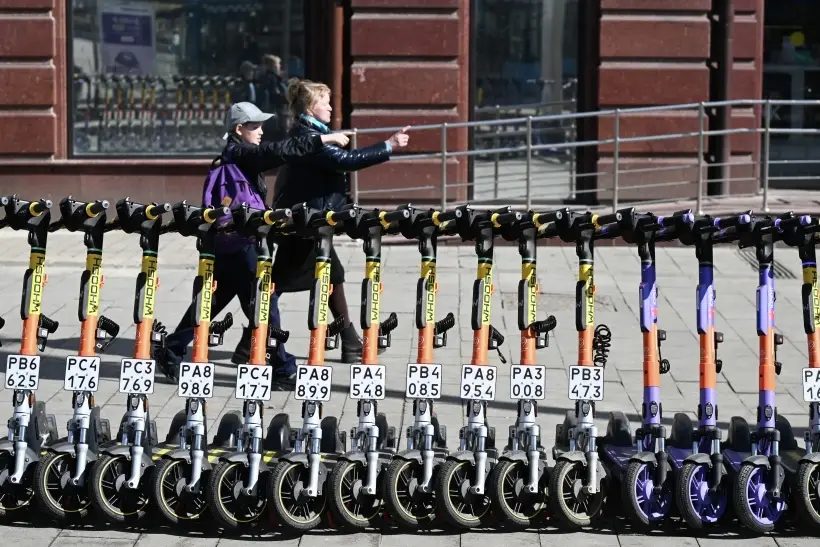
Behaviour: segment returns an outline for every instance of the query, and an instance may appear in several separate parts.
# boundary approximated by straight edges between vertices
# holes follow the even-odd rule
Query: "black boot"
[[[251,330],[249,327],[244,327],[242,336],[236,347],[231,359],[232,363],[238,365],[243,364],[247,364],[249,360],[250,354]]]
[[[349,364],[361,362],[363,350],[363,342],[361,338],[358,334],[352,322],[340,333],[341,341],[342,362]],[[378,354],[382,354],[387,350],[379,347]]]

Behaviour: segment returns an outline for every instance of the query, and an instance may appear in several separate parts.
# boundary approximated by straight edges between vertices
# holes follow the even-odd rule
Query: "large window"
[[[304,0],[73,0],[70,28],[73,68],[71,136],[74,156],[212,156],[223,147],[224,118],[227,107],[236,101],[251,101],[264,110],[276,114],[265,126],[265,137],[274,138],[286,130],[285,83],[289,76],[304,76],[305,43]]]

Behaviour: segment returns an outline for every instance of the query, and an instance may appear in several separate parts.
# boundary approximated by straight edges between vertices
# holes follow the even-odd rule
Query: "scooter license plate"
[[[69,356],[66,360],[64,383],[64,391],[83,391],[96,392],[98,388],[100,367],[101,362],[100,357],[91,357]]]
[[[802,371],[803,397],[805,402],[820,402],[820,368],[804,368]]]
[[[270,400],[271,396],[272,376],[272,367],[264,365],[238,365],[237,372],[235,398],[243,400]]]
[[[180,364],[180,369],[178,387],[178,396],[186,398],[199,397],[209,398],[213,396],[214,382],[214,365],[211,363],[186,363],[184,362]]]
[[[460,391],[461,399],[466,400],[476,400],[491,401],[495,400],[496,394],[497,372],[497,367],[493,366],[479,365],[463,365],[462,369]]]
[[[121,362],[119,392],[126,394],[153,394],[154,388],[156,364],[154,360],[124,359]]]
[[[7,360],[6,371],[4,384],[7,389],[20,390],[36,390],[39,386],[40,360],[40,356],[14,355],[8,355]]]
[[[571,400],[579,400],[602,401],[604,397],[604,367],[590,366],[570,365],[568,373],[568,398]]]
[[[385,399],[386,383],[386,367],[383,365],[351,365],[350,370],[350,387],[349,394],[350,398],[358,400],[358,399],[381,400]]]
[[[316,365],[297,365],[297,373],[295,395],[295,399],[300,400],[306,400],[326,402],[329,401],[332,389],[332,368],[328,366]]]

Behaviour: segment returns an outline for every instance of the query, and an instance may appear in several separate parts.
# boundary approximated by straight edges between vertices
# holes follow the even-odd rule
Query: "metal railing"
[[[732,196],[762,196],[762,208],[768,212],[770,183],[774,181],[820,180],[820,167],[813,173],[805,174],[812,169],[799,169],[797,174],[772,175],[771,166],[791,166],[820,165],[820,160],[813,160],[807,146],[804,159],[771,159],[772,137],[799,135],[809,137],[820,135],[820,128],[789,128],[772,126],[773,107],[820,107],[820,100],[737,100],[720,102],[706,102],[589,112],[571,112],[549,115],[413,126],[412,132],[433,131],[440,133],[440,148],[437,152],[395,156],[393,161],[409,161],[421,159],[440,159],[440,184],[399,187],[360,188],[358,173],[351,176],[351,190],[355,201],[362,198],[379,200],[378,195],[438,190],[442,209],[465,201],[448,199],[448,193],[454,189],[473,188],[472,201],[497,201],[530,207],[535,203],[551,203],[573,198],[582,193],[597,193],[599,199],[611,202],[613,212],[628,203],[660,203],[684,199],[695,199],[698,211],[702,210],[707,183],[726,182]],[[738,175],[720,179],[707,177],[707,168],[725,165],[707,161],[708,138],[717,135],[746,136],[761,140],[759,158],[753,153],[733,158],[727,167]],[[473,128],[486,128],[515,126],[524,127],[520,132],[523,142],[514,146],[465,150],[448,150],[448,137],[454,129]],[[448,159],[477,157],[495,157],[494,195],[476,198],[477,180],[463,182],[450,180]],[[672,113],[685,122],[688,118],[683,113],[696,111],[697,130],[673,133],[635,136],[623,132],[624,121],[633,116]],[[747,108],[762,107],[762,125],[721,130],[707,130],[709,109],[726,108]],[[605,120],[612,125],[611,137],[577,143],[575,128],[577,120],[597,117],[601,133]],[[577,151],[584,147],[597,147],[599,168],[590,173],[576,173],[573,168]],[[544,152],[565,154],[566,172],[559,172],[560,184],[552,182],[542,172]],[[564,142],[535,144],[536,127],[542,126],[565,131]],[[497,159],[502,153],[519,158],[524,171],[513,176],[499,175],[499,165],[512,161]],[[389,134],[400,126],[346,130],[355,148],[361,136],[374,133]],[[584,177],[594,178],[597,182],[594,189],[579,189],[577,182]],[[659,144],[675,141],[662,152],[653,151]],[[637,168],[623,168],[630,163],[637,163]],[[759,143],[753,143],[751,149],[756,150]],[[656,162],[668,164],[655,167]]]

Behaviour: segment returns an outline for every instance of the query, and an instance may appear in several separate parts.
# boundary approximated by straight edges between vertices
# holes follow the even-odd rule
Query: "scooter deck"
[[[215,463],[222,457],[228,456],[237,452],[236,447],[212,446],[207,447],[207,458],[210,463]],[[175,443],[161,443],[152,449],[152,457],[153,461],[158,461],[163,457],[176,451],[179,449],[179,445]],[[266,464],[274,462],[289,452],[284,451],[264,451],[262,459]],[[336,461],[339,455],[335,454],[323,454],[321,461]]]
[[[799,465],[799,460],[804,456],[804,451],[800,449],[793,449],[780,452],[783,469],[788,473],[792,474],[796,473]],[[722,452],[724,456],[724,460],[727,466],[734,474],[738,473],[740,468],[743,463],[751,454],[750,452],[742,452],[731,449],[724,449]]]
[[[625,472],[629,464],[631,458],[640,453],[635,446],[619,446],[607,445],[601,449],[606,462],[613,464],[620,472]],[[677,471],[681,468],[685,459],[692,454],[693,450],[667,446],[667,459],[672,467]]]

